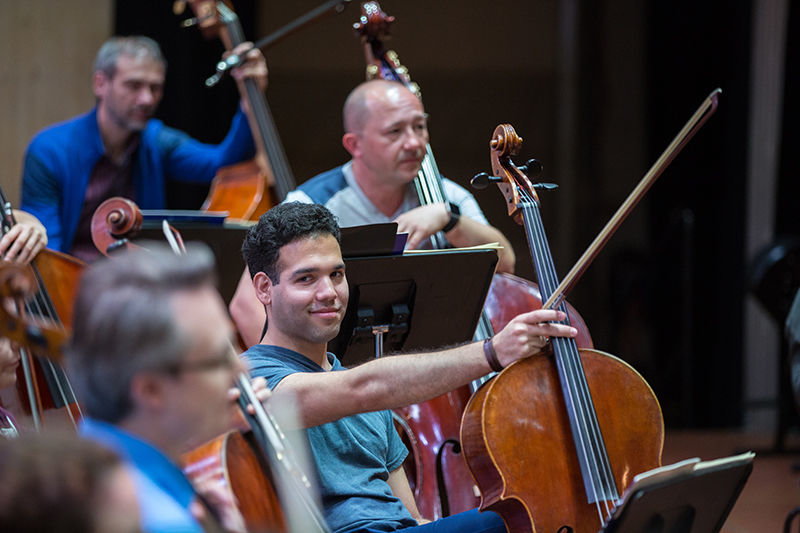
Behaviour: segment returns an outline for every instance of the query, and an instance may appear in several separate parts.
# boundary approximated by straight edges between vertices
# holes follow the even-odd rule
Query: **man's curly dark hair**
[[[243,243],[242,250],[243,256],[252,277],[259,272],[264,272],[276,286],[279,282],[280,273],[277,269],[280,251],[282,247],[298,239],[330,234],[339,242],[342,235],[336,219],[330,211],[321,205],[295,202],[279,204],[262,215],[257,224],[250,228]]]

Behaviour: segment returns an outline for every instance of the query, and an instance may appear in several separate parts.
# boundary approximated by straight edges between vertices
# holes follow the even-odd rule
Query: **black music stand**
[[[480,249],[476,250],[440,250],[422,253],[373,257],[354,257],[345,259],[351,299],[338,336],[329,343],[329,350],[337,355],[345,366],[352,366],[374,358],[377,352],[417,351],[461,343],[472,339],[498,258],[495,249]]]
[[[687,463],[670,471],[632,483],[601,533],[716,533],[721,529],[752,470],[753,452],[714,461]]]

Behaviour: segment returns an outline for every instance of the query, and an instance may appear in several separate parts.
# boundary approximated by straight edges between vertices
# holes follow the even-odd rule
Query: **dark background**
[[[535,156],[544,162],[546,180],[561,183],[560,190],[542,195],[542,206],[557,268],[564,274],[706,96],[717,86],[723,89],[718,112],[674,162],[568,297],[589,325],[596,347],[630,361],[656,389],[668,425],[702,427],[736,426],[742,422],[743,314],[748,262],[744,250],[747,132],[752,5],[746,0],[694,2],[620,1],[577,2],[575,25],[564,29],[565,4],[554,1],[502,0],[482,3],[385,0],[381,6],[396,18],[390,43],[421,87],[430,119],[431,142],[443,173],[466,186],[472,174],[490,169],[486,142],[497,123],[510,122],[525,141],[518,163]],[[364,78],[363,52],[350,27],[360,12],[355,2],[342,13],[317,22],[265,52],[270,68],[268,100],[298,183],[347,159],[341,144],[341,106],[348,91]],[[205,41],[196,29],[178,29],[180,19],[163,0],[117,1],[115,33],[152,35],[162,46],[169,62],[166,92],[158,117],[208,143],[223,138],[239,97],[230,79],[211,90],[202,86],[223,49],[218,41]],[[249,38],[260,38],[320,3],[306,0],[283,3],[247,0],[232,2]],[[523,232],[506,215],[501,197],[494,189],[474,193],[490,220],[510,238],[517,253],[517,274],[533,276]],[[777,234],[798,234],[796,162],[789,150],[781,150]],[[796,2],[790,12],[785,95],[797,89],[797,9]],[[796,146],[798,104],[786,97],[781,148]],[[171,190],[172,207],[198,207],[205,195],[203,190],[184,188]],[[574,69],[565,68],[564,53],[576,46]]]

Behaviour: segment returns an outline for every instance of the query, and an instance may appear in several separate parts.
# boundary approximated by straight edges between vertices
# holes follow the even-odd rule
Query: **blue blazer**
[[[91,173],[105,150],[99,131],[96,108],[88,113],[49,127],[38,133],[29,144],[24,160],[21,208],[37,217],[47,229],[50,248],[64,252],[71,251]],[[137,203],[143,209],[165,209],[165,184],[168,179],[193,182],[210,182],[219,168],[252,157],[254,146],[245,115],[239,110],[233,120],[226,138],[218,145],[202,143],[175,129],[167,127],[159,120],[151,119],[142,132],[134,163],[132,177]]]

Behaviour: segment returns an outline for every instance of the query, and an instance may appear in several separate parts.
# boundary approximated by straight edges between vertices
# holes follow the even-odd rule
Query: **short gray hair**
[[[131,381],[136,374],[145,371],[166,371],[179,365],[190,347],[190,341],[178,325],[173,315],[171,298],[177,293],[214,285],[214,257],[206,246],[197,244],[184,256],[177,256],[165,246],[149,246],[147,250],[123,252],[94,264],[84,273],[75,302],[72,336],[66,351],[67,368],[80,403],[90,417],[116,424],[130,414],[133,408],[130,396]]]
[[[159,46],[153,39],[143,36],[129,36],[125,37],[112,37],[103,44],[97,53],[94,64],[94,72],[102,72],[109,78],[113,78],[116,72],[117,66],[117,61],[120,55],[124,55],[136,59],[148,59],[160,63],[166,70],[166,61]]]

